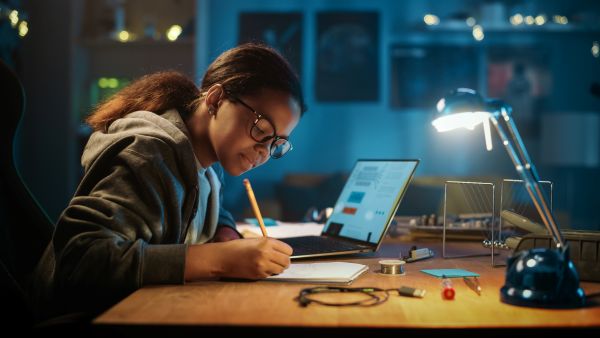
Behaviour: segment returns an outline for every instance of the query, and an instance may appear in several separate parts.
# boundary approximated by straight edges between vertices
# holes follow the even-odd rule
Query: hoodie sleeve
[[[185,196],[185,189],[178,174],[170,169],[169,163],[176,163],[167,145],[159,140],[137,136],[121,140],[106,149],[88,170],[68,208],[62,214],[57,224],[53,240],[56,262],[54,281],[57,289],[66,290],[71,297],[80,297],[87,302],[94,298],[99,302],[111,302],[144,285],[171,283],[183,283],[186,249],[186,244],[178,244],[183,222],[181,210]],[[151,159],[140,154],[139,149],[144,149],[144,154],[153,154]]]

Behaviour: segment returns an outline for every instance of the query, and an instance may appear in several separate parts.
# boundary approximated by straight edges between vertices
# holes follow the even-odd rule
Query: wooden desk
[[[294,299],[300,290],[311,285],[260,281],[252,282],[207,281],[183,285],[148,287],[139,290],[97,318],[94,323],[98,327],[135,327],[135,324],[158,326],[163,325],[217,327],[235,327],[246,326],[264,328],[379,328],[393,329],[450,328],[523,328],[600,327],[600,307],[591,307],[583,309],[557,310],[519,307],[500,303],[499,290],[504,282],[505,267],[491,268],[490,256],[454,259],[442,259],[439,242],[421,244],[435,250],[437,258],[407,264],[405,276],[389,276],[378,274],[379,260],[383,258],[397,258],[400,248],[404,254],[409,250],[410,244],[384,243],[379,253],[360,256],[344,257],[343,260],[367,264],[371,269],[355,281],[352,286],[367,286],[385,288],[408,286],[426,289],[428,294],[422,299],[391,295],[386,303],[372,307],[329,307],[313,304],[302,309]],[[460,279],[453,279],[456,296],[455,300],[449,301],[441,299],[441,285],[440,280],[419,271],[428,268],[462,268],[479,273],[483,294],[479,296]],[[586,294],[600,292],[600,283],[590,283],[582,282]],[[455,243],[463,247],[477,243]]]

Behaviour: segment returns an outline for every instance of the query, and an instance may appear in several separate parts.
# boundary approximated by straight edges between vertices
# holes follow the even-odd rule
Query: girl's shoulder
[[[92,134],[84,150],[82,157],[82,165],[86,168],[99,159],[105,158],[109,159],[116,156],[125,157],[136,160],[136,162],[148,164],[152,163],[175,168],[195,168],[193,149],[185,132],[167,118],[149,111],[139,111],[127,115],[113,122],[106,131],[97,131]]]

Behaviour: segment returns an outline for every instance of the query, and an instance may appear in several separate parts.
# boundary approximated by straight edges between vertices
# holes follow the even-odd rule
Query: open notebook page
[[[343,262],[324,262],[320,263],[297,263],[291,264],[289,268],[282,273],[278,275],[268,277],[266,280],[271,281],[304,282],[305,283],[340,283],[349,284],[364,272],[368,270],[368,266],[362,264]]]

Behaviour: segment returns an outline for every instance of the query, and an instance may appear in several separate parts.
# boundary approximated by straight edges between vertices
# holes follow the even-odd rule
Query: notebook
[[[373,252],[378,249],[390,225],[418,165],[419,160],[358,160],[355,165],[338,198],[332,214],[325,225],[320,235],[284,238],[280,240],[293,247],[292,259],[349,254],[363,252]]]
[[[368,266],[362,264],[343,262],[324,262],[322,263],[308,263],[304,264],[298,263],[291,264],[284,272],[278,275],[267,277],[266,280],[271,281],[300,282],[301,283],[333,283],[350,284],[359,276],[368,270]]]

